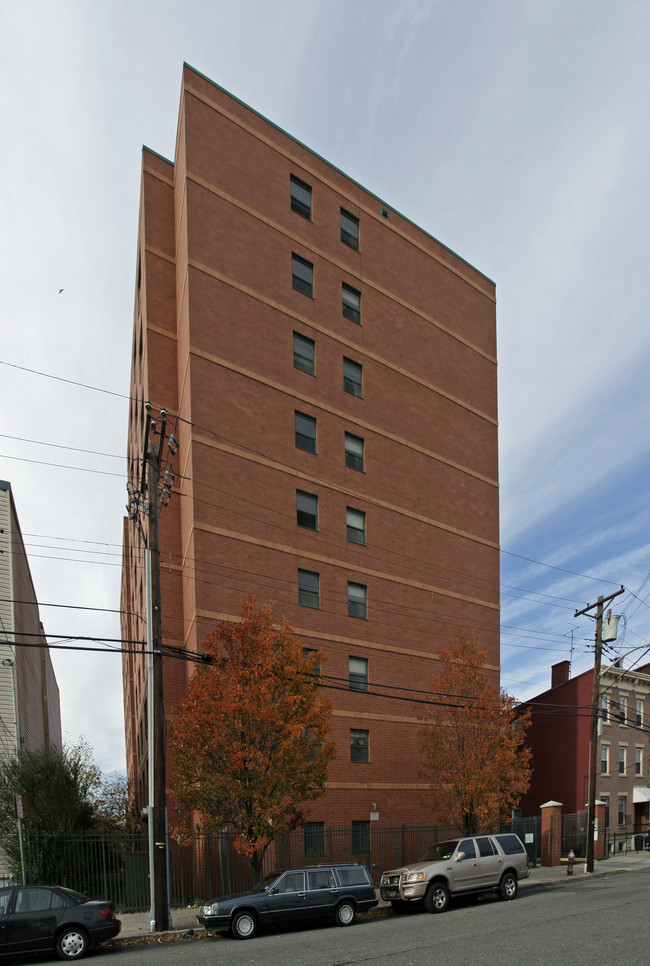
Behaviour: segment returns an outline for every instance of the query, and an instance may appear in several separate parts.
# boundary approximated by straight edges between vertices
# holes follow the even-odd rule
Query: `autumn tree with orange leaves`
[[[515,711],[516,703],[507,693],[490,684],[483,670],[486,654],[476,649],[475,644],[459,635],[459,644],[455,650],[446,649],[439,655],[444,670],[431,684],[431,703],[420,732],[424,776],[431,780],[432,804],[441,822],[455,824],[462,834],[470,835],[495,829],[500,820],[508,819],[530,784],[530,751],[525,742],[526,731],[530,724],[530,713],[520,714]]]
[[[274,623],[272,607],[254,612],[254,599],[250,596],[243,604],[241,622],[223,623],[205,640],[204,648],[213,663],[199,669],[190,681],[185,698],[172,723],[169,736],[174,758],[172,791],[179,807],[200,813],[202,830],[230,827],[239,833],[234,847],[248,858],[257,881],[260,877],[262,860],[269,843],[301,821],[300,803],[319,798],[324,792],[328,766],[335,754],[335,745],[326,740],[331,708],[320,689],[319,667],[324,657],[316,650],[306,657],[288,622]]]

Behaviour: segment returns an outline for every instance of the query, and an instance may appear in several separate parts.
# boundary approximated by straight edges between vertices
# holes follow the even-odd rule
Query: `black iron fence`
[[[122,912],[149,908],[149,860],[147,835],[113,832],[59,836],[25,832],[26,881],[55,883],[73,888],[92,897],[113,899]],[[417,860],[433,843],[458,836],[457,828],[439,825],[383,826],[363,822],[364,828],[338,827],[307,828],[292,831],[271,845],[264,856],[263,871],[265,875],[286,867],[299,867],[321,863],[355,861],[368,867],[377,883],[383,871]],[[196,837],[188,842],[169,839],[169,892],[172,906],[187,906],[219,895],[246,890],[254,885],[250,864],[235,848],[236,834],[225,831],[218,834]],[[525,843],[533,865],[539,858],[539,824],[537,819],[519,819],[501,829],[517,832]]]

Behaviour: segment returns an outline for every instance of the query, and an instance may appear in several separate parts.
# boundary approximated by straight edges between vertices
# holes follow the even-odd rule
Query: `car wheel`
[[[511,900],[516,898],[518,891],[518,881],[516,875],[511,872],[506,872],[502,877],[499,884],[499,894],[502,899],[507,900]]]
[[[447,885],[443,882],[434,882],[428,887],[424,901],[425,909],[430,913],[440,913],[445,911],[448,907],[450,895]]]
[[[70,927],[62,931],[59,935],[56,942],[56,952],[61,959],[68,960],[73,960],[82,958],[86,953],[88,946],[88,937],[85,931],[77,927]]]
[[[353,904],[347,901],[343,901],[338,906],[335,913],[335,921],[337,926],[348,926],[352,924],[355,918],[356,910]]]
[[[231,928],[232,935],[236,938],[243,940],[252,938],[255,934],[257,930],[257,923],[253,914],[247,911],[242,911],[235,914],[232,921]]]

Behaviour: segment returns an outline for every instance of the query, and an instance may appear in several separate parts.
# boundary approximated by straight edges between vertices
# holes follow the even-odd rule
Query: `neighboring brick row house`
[[[499,683],[499,558],[495,285],[476,269],[316,154],[195,71],[185,65],[174,162],[143,150],[128,449],[131,479],[137,479],[144,446],[145,401],[165,410],[178,442],[172,496],[160,514],[164,642],[196,652],[217,621],[238,619],[243,598],[252,591],[260,606],[274,600],[306,647],[325,652],[324,681],[334,708],[331,731],[340,751],[329,772],[326,798],[308,807],[315,837],[323,823],[353,825],[362,840],[373,819],[385,824],[431,820],[418,752],[419,701],[439,670],[437,655],[461,633],[476,635],[487,656],[485,671],[491,683]],[[128,773],[144,800],[147,785],[146,659],[129,653],[123,658]],[[142,639],[144,610],[143,533],[125,520],[122,602],[124,639]],[[168,659],[163,677],[167,720],[181,700],[192,665]]]
[[[604,670],[600,679],[600,702],[596,798],[606,804],[606,825],[610,833],[625,834],[647,829],[650,818],[649,735],[650,711],[650,666],[630,671],[616,666]],[[562,661],[552,667],[552,682],[549,690],[529,700],[524,706],[532,710],[532,724],[528,734],[528,743],[532,750],[532,785],[520,804],[523,816],[538,814],[540,805],[552,800],[562,803],[563,813],[576,813],[587,808],[589,783],[589,752],[593,691],[593,670],[588,670],[573,678],[569,677],[570,662]]]

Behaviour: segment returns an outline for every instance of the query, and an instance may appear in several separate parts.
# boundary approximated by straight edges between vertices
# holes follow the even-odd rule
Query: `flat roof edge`
[[[370,190],[294,136],[218,83],[188,63],[184,61],[183,66],[273,127],[278,131],[309,152],[321,161],[340,174],[377,201],[381,205],[395,212],[399,217],[425,235],[496,288],[496,282],[448,246],[383,199]],[[162,155],[157,155],[166,160]]]

